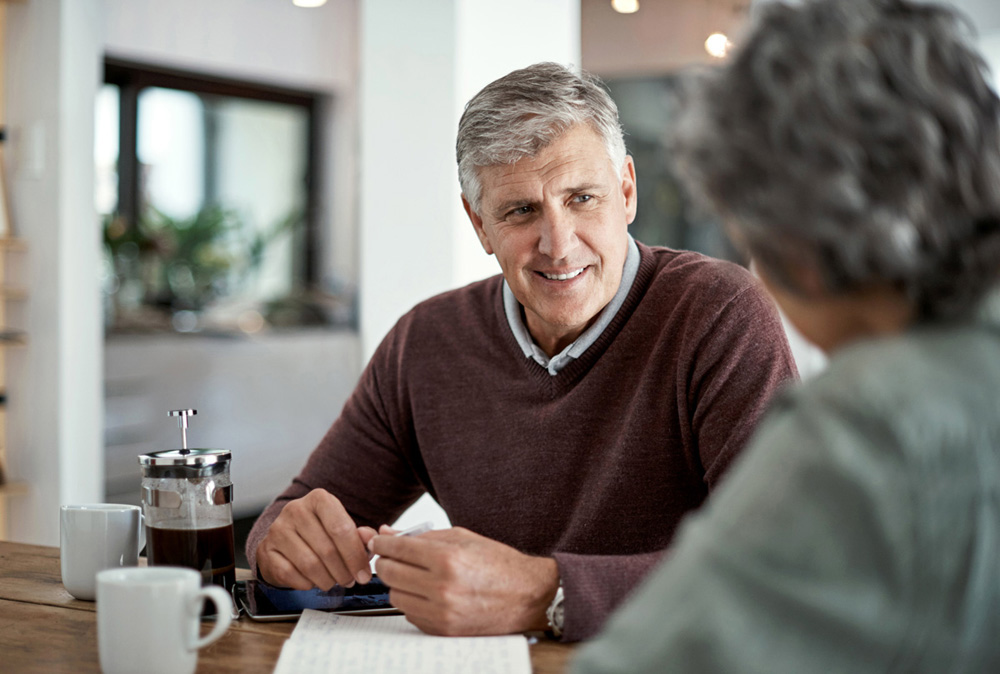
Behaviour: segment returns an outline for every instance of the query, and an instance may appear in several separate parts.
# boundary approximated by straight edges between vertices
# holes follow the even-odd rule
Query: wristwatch
[[[548,624],[548,632],[552,638],[559,638],[562,634],[564,623],[564,594],[561,579],[554,598],[546,611],[546,616]]]

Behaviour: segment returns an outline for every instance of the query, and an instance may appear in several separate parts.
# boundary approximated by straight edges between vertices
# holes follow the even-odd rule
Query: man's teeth
[[[570,279],[576,277],[584,271],[584,268],[580,268],[578,269],[567,273],[561,274],[551,274],[543,272],[542,271],[542,275],[546,278],[552,280],[559,280],[561,281]]]

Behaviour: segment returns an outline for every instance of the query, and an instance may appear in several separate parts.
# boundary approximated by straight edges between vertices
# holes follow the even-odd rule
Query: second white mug
[[[60,510],[60,553],[62,582],[67,591],[75,598],[85,600],[94,600],[96,593],[96,575],[100,570],[137,565],[139,552],[146,543],[141,510],[138,506],[118,504],[63,505]]]
[[[97,613],[99,654],[101,669],[106,674],[128,674],[139,671],[149,674],[190,674],[195,671],[199,649],[212,643],[223,635],[231,623],[231,599],[224,589],[212,585],[202,588],[200,574],[193,569],[165,566],[104,570],[97,575]],[[215,603],[216,622],[209,634],[199,639],[200,616],[206,599]]]

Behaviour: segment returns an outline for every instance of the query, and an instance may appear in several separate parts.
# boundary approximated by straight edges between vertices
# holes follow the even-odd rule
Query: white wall
[[[452,287],[451,262],[453,258],[452,229],[456,216],[450,167],[454,162],[447,151],[453,144],[455,81],[454,6],[450,0],[413,3],[406,0],[363,0],[361,4],[359,109],[360,119],[360,250],[362,261],[360,291],[362,348],[365,361],[398,317],[420,300]]]
[[[9,478],[31,484],[29,494],[10,498],[9,536],[14,540],[58,544],[58,507],[61,503],[99,501],[103,493],[101,362],[101,311],[99,283],[100,235],[93,203],[93,102],[100,71],[100,45],[97,38],[100,13],[99,0],[39,0],[7,5],[5,69],[6,85],[6,119],[11,135],[7,164],[15,233],[29,243],[23,281],[32,293],[17,320],[29,334],[28,347],[6,350],[8,398],[6,415]]]

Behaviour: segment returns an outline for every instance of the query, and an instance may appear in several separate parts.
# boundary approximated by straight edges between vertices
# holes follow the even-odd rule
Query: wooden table
[[[99,672],[96,614],[96,603],[73,599],[61,584],[59,548],[0,541],[0,671],[59,673]],[[273,672],[283,644],[294,628],[295,622],[258,623],[241,616],[221,639],[199,652],[198,672],[218,674],[232,673]],[[529,647],[533,671],[538,674],[560,674],[566,671],[571,646],[548,641],[541,641]],[[238,578],[249,577],[249,571],[238,572]]]

